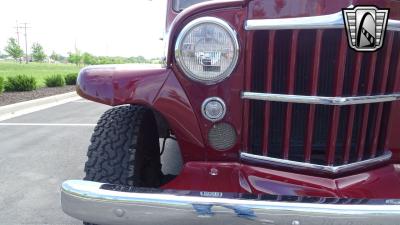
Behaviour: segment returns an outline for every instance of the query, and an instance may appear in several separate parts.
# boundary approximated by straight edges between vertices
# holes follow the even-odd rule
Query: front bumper
[[[237,225],[242,224],[309,225],[350,225],[400,225],[400,200],[393,199],[387,200],[344,199],[278,196],[265,195],[251,196],[230,193],[212,192],[201,192],[137,188],[113,185],[81,180],[71,180],[63,183],[61,197],[63,211],[71,216],[84,221],[99,224],[137,224],[141,225],[154,224],[172,225],[203,224],[222,224]]]

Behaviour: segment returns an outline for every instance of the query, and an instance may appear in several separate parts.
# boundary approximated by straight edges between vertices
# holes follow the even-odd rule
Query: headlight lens
[[[219,121],[220,120],[225,116],[226,112],[226,106],[224,102],[221,98],[215,97],[210,97],[212,98],[208,98],[203,102],[202,107],[202,112],[204,117],[209,120],[213,122]]]
[[[194,20],[191,22],[183,29],[178,37],[175,48],[175,56],[179,65],[189,78],[207,84],[214,84],[223,80],[231,74],[237,63],[239,49],[236,32],[223,20],[212,17],[203,17]]]

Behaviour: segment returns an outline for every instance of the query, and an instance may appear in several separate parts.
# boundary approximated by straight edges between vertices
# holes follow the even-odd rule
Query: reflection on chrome
[[[385,95],[360,96],[346,97],[336,97],[314,96],[297,95],[279,94],[269,93],[247,92],[242,92],[242,99],[246,99],[267,101],[278,102],[299,103],[308,104],[329,105],[333,105],[342,106],[349,105],[366,104],[386,102],[396,101],[400,100],[400,93],[389,94]]]
[[[106,190],[101,188],[106,184],[89,181],[71,180],[63,183],[61,199],[64,212],[78,219],[97,224],[133,224],[148,225],[161,224],[165,225],[202,224],[221,224],[238,225],[275,224],[279,225],[290,224],[318,225],[325,224],[346,225],[350,224],[355,225],[397,225],[400,220],[400,205],[400,201],[395,199],[381,200],[333,199],[322,201],[317,198],[300,197],[296,198],[289,198],[269,196],[265,198],[261,195],[243,198],[242,194],[228,193],[222,193],[220,197],[201,197],[198,192],[171,190],[159,190],[140,188],[117,187]],[[107,185],[112,187],[118,185]]]
[[[304,17],[287,18],[277,19],[259,19],[247,20],[245,23],[245,30],[274,30],[297,29],[334,29],[345,28],[342,12],[338,12],[336,13],[327,15]],[[387,30],[400,31],[400,21],[396,20],[388,19]]]
[[[384,154],[378,157],[356,162],[339,166],[328,166],[316,164],[288,160],[270,157],[251,154],[243,152],[240,155],[241,159],[246,162],[255,163],[278,166],[293,169],[307,170],[311,170],[317,172],[325,173],[338,174],[356,170],[359,169],[363,169],[367,168],[381,164],[390,160],[392,156],[392,152],[387,150]]]

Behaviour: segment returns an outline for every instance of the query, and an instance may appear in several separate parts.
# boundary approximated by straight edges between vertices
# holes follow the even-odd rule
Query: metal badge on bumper
[[[350,199],[260,195],[247,195],[230,193],[210,192],[201,192],[137,188],[78,180],[70,180],[62,184],[61,202],[64,212],[71,216],[84,221],[99,224],[133,224],[148,225],[161,224],[165,225],[196,224],[227,224],[231,225],[256,224],[295,225],[322,225],[326,224],[345,225],[349,224],[356,225],[398,225],[400,220],[400,199],[382,200]]]

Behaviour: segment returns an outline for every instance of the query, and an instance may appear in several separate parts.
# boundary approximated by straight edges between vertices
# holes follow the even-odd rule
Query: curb
[[[67,103],[73,101],[81,99],[81,97],[75,92],[70,92],[63,94],[55,95],[47,97],[32,100],[3,106],[0,107],[0,121],[10,119],[19,116],[34,112],[55,106]]]

